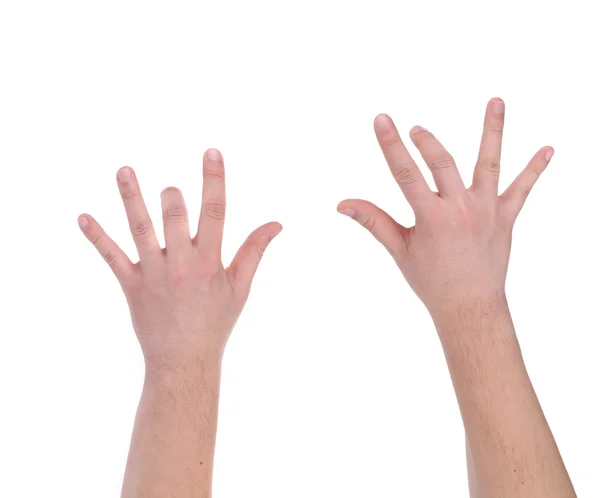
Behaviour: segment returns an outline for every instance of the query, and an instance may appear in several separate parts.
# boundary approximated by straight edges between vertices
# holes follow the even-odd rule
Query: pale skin
[[[487,106],[482,142],[471,188],[466,189],[452,158],[430,132],[415,126],[410,136],[432,171],[438,192],[431,191],[388,116],[382,115],[374,121],[377,137],[391,170],[416,215],[415,227],[405,228],[367,200],[345,200],[338,209],[366,227],[391,253],[407,280],[432,315],[444,349],[465,427],[469,484],[471,497],[559,498],[576,496],[526,371],[506,301],[504,289],[514,222],[531,188],[552,157],[553,148],[543,147],[506,191],[498,197],[498,181],[505,104],[494,98]],[[212,148],[205,154],[202,208],[196,237],[190,237],[187,213],[180,190],[168,188],[161,193],[166,247],[160,248],[133,170],[123,167],[116,176],[140,260],[134,265],[89,214],[78,217],[81,229],[108,263],[121,284],[130,307],[134,328],[145,356],[146,378],[135,422],[122,493],[122,497],[210,497],[217,418],[221,361],[227,340],[246,301],[256,269],[269,241],[282,230],[278,223],[265,224],[250,235],[227,269],[221,262],[221,244],[224,226],[225,190],[223,160],[220,153]]]
[[[161,193],[166,248],[160,247],[141,194],[135,173],[127,166],[117,172],[117,182],[140,260],[135,265],[91,216],[85,213],[78,218],[79,226],[108,264],[121,284],[130,308],[134,328],[144,355],[146,371],[144,386],[135,422],[122,491],[122,498],[145,497],[207,498],[211,496],[213,461],[216,434],[221,362],[226,343],[248,297],[252,281],[260,260],[269,243],[283,229],[279,223],[271,222],[255,230],[242,245],[228,268],[221,263],[221,249],[225,211],[225,187],[223,159],[219,151],[210,148],[204,155],[202,205],[197,234],[191,238],[187,212],[181,192],[172,186]]]
[[[471,186],[466,189],[452,157],[429,131],[417,126],[411,130],[410,137],[431,170],[438,192],[432,191],[402,141],[393,121],[386,115],[377,116],[374,126],[378,140],[391,171],[415,214],[415,225],[407,229],[374,204],[364,200],[350,199],[339,203],[338,211],[354,219],[370,231],[392,256],[411,287],[429,310],[441,340],[456,393],[465,429],[470,495],[479,498],[575,498],[574,490],[525,368],[505,296],[505,283],[509,258],[513,225],[531,189],[554,155],[551,146],[540,149],[504,193],[497,195],[505,109],[504,102],[496,98],[489,102],[486,110],[482,140]]]

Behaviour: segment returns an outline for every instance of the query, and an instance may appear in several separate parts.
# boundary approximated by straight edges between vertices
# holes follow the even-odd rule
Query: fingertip
[[[488,103],[488,107],[490,110],[492,114],[499,115],[504,115],[505,111],[505,103],[502,99],[498,97],[493,97]]]
[[[341,214],[347,216],[352,219],[355,219],[357,212],[352,209],[343,209],[338,211]]]
[[[205,159],[212,161],[222,162],[223,158],[223,157],[221,153],[218,149],[214,148],[209,148],[205,153]]]
[[[161,200],[164,200],[170,196],[183,196],[182,191],[178,188],[174,186],[168,186],[162,190],[160,194]]]
[[[415,135],[421,132],[426,132],[429,130],[421,126],[417,125],[412,128],[411,128],[410,132],[409,132],[411,136]]]
[[[203,174],[205,177],[212,177],[212,179],[223,181],[225,177],[224,176],[224,163],[222,155],[218,149],[211,148],[205,151],[203,159]]]
[[[336,208],[337,211],[339,212],[344,209],[348,202],[349,201],[346,200],[339,202]]]
[[[338,204],[337,209],[338,213],[339,213],[354,219],[356,215],[355,204],[352,200],[344,200]]]
[[[130,182],[133,177],[134,172],[132,168],[128,166],[124,166],[118,170],[116,175],[118,182],[122,183],[124,184]]]
[[[551,146],[547,146],[546,148],[545,146],[544,157],[547,162],[549,162],[551,160],[555,152],[553,148]]]
[[[277,222],[272,223],[272,228],[269,234],[269,240],[273,240],[283,229],[283,226],[279,223]]]
[[[393,122],[390,116],[382,113],[376,116],[375,120],[373,125],[376,131],[383,131],[390,130],[393,126]]]
[[[283,226],[278,222],[273,221],[264,224],[257,228],[251,233],[249,237],[257,243],[264,244],[265,239],[266,240],[270,241],[283,230]]]
[[[89,225],[90,221],[87,214],[80,214],[77,220],[79,226],[81,230],[85,230]]]

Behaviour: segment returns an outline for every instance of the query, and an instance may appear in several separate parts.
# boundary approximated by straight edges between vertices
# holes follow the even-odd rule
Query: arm
[[[473,303],[435,321],[441,339],[465,426],[470,494],[475,497],[492,496],[575,496],[553,437],[540,406],[525,367],[506,301],[501,299],[490,302]]]
[[[159,372],[147,371],[141,398],[135,421],[122,493],[122,497],[185,496],[210,497],[217,421],[220,375],[220,356],[209,355],[200,361],[194,371],[185,374],[179,372],[172,376]]]
[[[210,497],[217,421],[221,361],[226,343],[248,297],[252,280],[261,256],[272,238],[281,231],[279,223],[265,224],[250,235],[226,270],[221,263],[221,243],[224,225],[225,199],[223,156],[212,148],[204,156],[203,200],[197,236],[190,238],[186,207],[180,191],[174,188],[166,188],[161,194],[166,249],[160,247],[145,206],[135,174],[131,168],[122,168],[117,175],[118,184],[140,260],[135,266],[90,215],[80,215],[79,224],[84,234],[95,246],[118,278],[129,304],[134,328],[144,355],[146,371],[144,386],[135,422],[122,492],[122,498],[145,497]]]
[[[498,183],[504,112],[504,102],[494,98],[488,105],[479,155],[471,188],[465,188],[452,157],[431,133],[419,126],[411,129],[411,138],[431,170],[439,192],[432,192],[404,145],[391,119],[383,114],[375,120],[375,131],[391,171],[415,213],[416,225],[408,229],[394,221],[388,214],[365,200],[345,200],[337,209],[365,226],[389,251],[413,289],[429,310],[437,329],[445,354],[465,426],[468,472],[471,497],[563,498],[575,496],[571,483],[526,371],[510,315],[504,291],[514,222],[531,188],[552,157],[553,151],[550,147],[542,148],[505,192],[498,197]]]

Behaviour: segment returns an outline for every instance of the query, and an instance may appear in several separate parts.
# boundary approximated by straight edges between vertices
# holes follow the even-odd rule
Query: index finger
[[[376,117],[374,124],[375,132],[380,146],[390,169],[396,181],[400,187],[404,195],[411,206],[415,210],[426,201],[431,198],[432,192],[426,182],[420,170],[405,147],[395,126],[391,118],[384,113]]]

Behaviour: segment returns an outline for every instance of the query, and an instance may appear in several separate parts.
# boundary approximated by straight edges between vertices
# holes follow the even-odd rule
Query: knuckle
[[[200,270],[198,279],[203,280],[210,280],[213,276],[217,274],[221,265],[221,259],[210,254],[200,253],[198,258],[199,266]]]
[[[224,169],[220,163],[210,163],[204,166],[204,178],[210,178],[222,181],[224,180]]]
[[[133,199],[137,197],[137,191],[133,189],[125,189],[121,191],[121,197],[123,201],[128,201]]]
[[[416,179],[416,175],[417,167],[415,163],[408,163],[399,167],[393,174],[396,181],[400,184],[409,184],[413,183]]]
[[[105,261],[110,267],[114,266],[116,261],[116,257],[113,251],[109,249],[102,254],[102,256]]]
[[[92,240],[92,244],[96,247],[102,238],[102,234],[100,233]]]
[[[503,119],[497,119],[495,123],[491,124],[486,127],[486,131],[493,133],[503,133],[504,121]]]
[[[142,240],[147,237],[151,229],[151,223],[146,220],[141,220],[132,224],[130,228],[132,234],[135,239]]]
[[[176,266],[169,269],[168,274],[168,280],[173,283],[179,286],[183,285],[187,281],[189,272],[184,268],[180,266]]]
[[[134,267],[136,271],[134,275],[129,278],[120,279],[120,281],[123,286],[127,296],[133,297],[134,296],[139,296],[143,290],[144,286],[143,278],[136,272],[139,270],[139,266],[137,263]]]
[[[362,223],[362,226],[368,230],[369,232],[373,232],[374,229],[376,224],[376,220],[374,217],[370,216]]]
[[[485,170],[495,175],[499,175],[500,169],[500,162],[495,159],[491,158],[485,158],[480,161],[480,167]]]
[[[257,256],[258,260],[260,261],[262,258],[265,252],[265,248],[262,246],[257,246],[255,249]]]
[[[225,217],[225,204],[222,202],[210,202],[205,205],[205,212],[207,216],[216,220],[222,221]]]
[[[398,134],[394,134],[394,135],[390,137],[383,140],[381,144],[382,148],[387,149],[393,147],[397,144],[399,144],[401,140],[399,135]]]
[[[431,161],[430,168],[432,170],[440,170],[454,167],[454,161],[452,157],[448,156],[449,157],[445,157],[437,159]]]
[[[185,207],[179,206],[167,206],[163,212],[163,216],[167,221],[176,223],[183,222],[187,222],[187,212]]]

